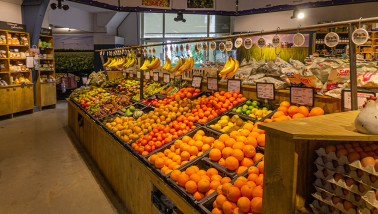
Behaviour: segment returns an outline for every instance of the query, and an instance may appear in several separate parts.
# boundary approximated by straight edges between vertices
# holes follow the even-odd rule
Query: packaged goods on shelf
[[[6,36],[4,35],[0,35],[0,44],[6,44]]]
[[[9,58],[26,58],[26,56],[29,56],[29,52],[27,51],[23,52],[18,49],[10,49],[8,53],[9,53]]]
[[[32,82],[29,79],[24,76],[24,74],[19,74],[15,75],[12,75],[11,80],[13,85],[14,84],[18,85],[23,84],[29,84]]]
[[[57,80],[51,75],[41,75],[40,78],[40,82],[43,83],[47,83],[54,82]]]
[[[8,86],[8,83],[0,77],[0,86]]]
[[[7,55],[6,50],[0,50],[0,58],[7,58]]]

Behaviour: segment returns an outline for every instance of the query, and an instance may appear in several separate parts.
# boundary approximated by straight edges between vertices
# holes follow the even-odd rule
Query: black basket
[[[204,96],[202,95],[209,96],[214,95],[210,92],[204,91],[202,91],[196,95],[189,98],[189,99],[194,100],[198,98]]]
[[[210,127],[210,125],[214,125],[219,121],[222,116],[230,116],[228,117],[232,118],[232,116],[236,115],[244,121],[248,121],[257,122],[253,120],[252,120],[248,117],[247,117],[244,115],[237,114],[233,112],[227,111],[229,112],[226,112],[222,114],[217,117],[214,118],[206,123],[205,126],[213,130],[215,130],[224,134],[229,134],[227,133],[226,133],[220,130],[218,130],[214,128]]]
[[[127,117],[128,116],[123,113],[118,111],[107,115],[103,117],[98,119],[104,126],[106,123],[110,123],[114,121],[113,120],[117,117],[123,117],[123,116]],[[109,121],[104,121],[107,120]]]

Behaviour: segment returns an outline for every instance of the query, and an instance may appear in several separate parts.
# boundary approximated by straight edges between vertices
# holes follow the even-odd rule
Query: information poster
[[[273,83],[257,83],[256,89],[257,91],[257,98],[264,99],[274,100],[275,98],[275,87]]]
[[[192,81],[192,87],[195,88],[201,88],[202,81],[202,77],[200,76],[193,76]]]
[[[139,71],[137,71],[137,78],[140,79],[141,77],[141,72]]]
[[[218,91],[218,80],[217,78],[209,77],[207,79],[207,86],[208,90],[217,91]]]
[[[291,87],[290,90],[290,100],[291,104],[297,105],[301,105],[310,106],[310,107],[314,106],[314,88],[295,87]]]
[[[163,74],[163,82],[165,83],[169,83],[170,81],[170,75],[168,74]]]
[[[159,73],[158,72],[154,72],[153,75],[153,80],[156,82],[160,81],[159,80]]]
[[[229,91],[234,91],[232,92],[240,91],[241,93],[241,80],[228,80],[227,85],[227,90]]]

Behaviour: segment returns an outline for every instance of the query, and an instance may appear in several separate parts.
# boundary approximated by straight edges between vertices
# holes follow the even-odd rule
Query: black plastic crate
[[[257,122],[253,120],[252,120],[248,117],[247,117],[244,115],[237,114],[233,112],[227,111],[229,112],[226,112],[222,114],[217,117],[214,118],[206,123],[205,126],[213,130],[215,130],[224,134],[229,134],[215,128],[210,127],[210,125],[214,125],[220,120],[222,116],[227,116],[231,118],[235,115],[239,116],[239,118],[241,118],[244,122],[248,121]]]
[[[143,101],[145,101],[149,99],[156,99],[156,98],[160,100],[165,98],[167,97],[166,95],[157,94],[150,96],[138,102],[147,106],[153,106],[146,103],[143,103]]]
[[[127,117],[127,115],[123,114],[124,113],[117,111],[119,112],[115,112],[111,114],[110,114],[98,119],[103,125],[106,125],[106,123],[110,122],[109,123],[113,122],[113,120],[117,117],[123,117],[123,116]]]

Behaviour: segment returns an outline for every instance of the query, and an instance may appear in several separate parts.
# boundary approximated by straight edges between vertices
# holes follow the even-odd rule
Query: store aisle
[[[98,184],[93,175],[71,141],[67,129],[67,106],[66,102],[60,102],[56,109],[46,110],[32,114],[22,116],[7,120],[0,121],[0,213],[4,214],[11,213],[37,213],[41,214],[46,213],[99,213],[104,214],[117,212],[110,201],[104,193],[102,187]]]

